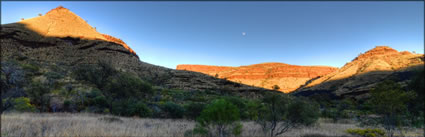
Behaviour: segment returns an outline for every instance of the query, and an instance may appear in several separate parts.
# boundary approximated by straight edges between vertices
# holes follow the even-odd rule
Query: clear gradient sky
[[[44,14],[57,6],[62,5],[86,20],[99,31],[119,38],[126,42],[139,56],[142,61],[174,69],[179,64],[194,64],[232,66],[255,64],[265,62],[279,62],[297,65],[323,65],[341,67],[361,53],[373,48],[378,45],[387,45],[399,51],[414,51],[418,53],[424,53],[424,1],[412,2],[85,2],[81,1],[69,2],[7,2],[1,1],[1,24],[16,22],[23,18],[29,18],[36,17],[38,13]]]

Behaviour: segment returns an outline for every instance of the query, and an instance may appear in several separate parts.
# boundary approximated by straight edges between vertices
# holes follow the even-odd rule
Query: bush
[[[91,83],[96,85],[98,89],[103,89],[104,85],[108,80],[109,77],[114,76],[115,73],[116,75],[118,71],[115,70],[112,66],[105,62],[100,61],[96,66],[92,65],[82,65],[77,67],[73,73],[73,74],[77,80],[83,80]]]
[[[39,109],[41,112],[45,112],[48,110],[49,106],[49,101],[50,99],[48,95],[50,88],[45,85],[37,81],[32,83],[28,91],[26,91],[26,93],[30,99],[33,104],[39,107]]]
[[[204,132],[203,133],[207,132],[211,135],[215,134],[211,132],[215,129],[217,130],[216,136],[225,136],[231,133],[235,135],[239,135],[241,133],[242,125],[236,121],[240,121],[239,110],[236,106],[229,102],[223,99],[219,99],[214,101],[204,109],[201,113],[200,117],[196,118],[198,123],[194,131]]]
[[[23,69],[31,73],[32,74],[38,73],[38,72],[40,68],[39,67],[32,64],[23,64],[21,65]]]
[[[279,90],[281,88],[277,85],[275,85],[271,87],[273,88],[271,89],[275,90]]]
[[[129,74],[122,73],[110,78],[107,80],[104,90],[104,94],[113,98],[122,99],[132,97],[137,98],[141,98],[145,96],[145,94],[149,94],[153,93],[152,87],[150,84],[143,81],[139,78]]]
[[[223,98],[225,99],[225,100],[234,105],[238,108],[240,113],[239,115],[241,119],[248,119],[248,113],[245,112],[249,111],[247,109],[247,107],[245,102],[246,101],[238,97],[228,96]]]
[[[179,105],[172,102],[166,102],[166,103],[161,106],[161,107],[165,114],[167,118],[182,118],[185,111],[183,107]]]
[[[284,133],[293,128],[296,128],[300,126],[306,126],[310,125],[314,123],[318,120],[319,114],[319,106],[314,104],[307,103],[307,101],[299,99],[294,99],[289,96],[285,95],[273,94],[267,94],[263,99],[263,104],[261,107],[257,122],[259,124],[260,124],[265,134],[272,137],[280,135]]]
[[[295,101],[290,104],[288,108],[287,121],[295,125],[301,125],[308,126],[313,124],[318,120],[319,116],[319,109],[318,105],[309,103],[305,100],[297,99]]]
[[[142,102],[140,101],[134,104],[130,105],[129,112],[129,113],[131,116],[148,117],[152,115],[152,111]]]
[[[205,107],[205,104],[199,103],[190,103],[184,106],[184,107],[186,111],[185,112],[185,117],[189,119],[195,119],[200,116],[200,115],[202,111]]]
[[[371,97],[368,101],[367,104],[371,107],[373,112],[380,116],[376,117],[369,118],[366,116],[363,120],[370,120],[362,123],[367,124],[382,125],[388,132],[389,136],[393,136],[394,131],[397,127],[401,127],[406,125],[408,119],[405,118],[408,113],[407,105],[410,100],[414,99],[414,92],[408,91],[404,91],[399,84],[392,81],[385,81],[379,84],[378,84],[376,88],[372,89],[371,93]]]
[[[152,115],[152,110],[147,107],[142,101],[138,101],[135,99],[129,98],[131,99],[127,99],[117,100],[113,102],[112,103],[112,114],[123,116],[131,116],[148,117]]]
[[[111,110],[112,114],[122,116],[130,116],[128,112],[128,108],[130,107],[129,102],[128,100],[116,100],[112,102],[112,108]]]
[[[260,107],[261,107],[260,102],[256,101],[248,101],[246,104],[246,110],[243,114],[247,119],[252,120],[258,120],[258,115]]]
[[[385,132],[383,130],[379,129],[372,129],[368,128],[366,129],[348,129],[344,132],[346,132],[350,134],[359,136],[364,137],[383,137],[385,136]]]
[[[26,97],[21,97],[13,99],[12,103],[13,105],[13,109],[20,112],[35,112],[37,111],[36,107],[35,107],[31,104],[30,103],[30,99]]]

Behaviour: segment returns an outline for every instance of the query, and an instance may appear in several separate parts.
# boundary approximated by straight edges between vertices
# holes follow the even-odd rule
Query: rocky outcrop
[[[304,66],[292,65],[281,63],[263,63],[259,64],[245,66],[235,67],[218,66],[196,65],[178,65],[176,69],[179,70],[187,70],[192,71],[199,72],[220,78],[225,79],[236,82],[254,86],[261,87],[269,89],[273,89],[274,84],[280,88],[277,90],[287,93],[291,92],[298,88],[305,83],[310,80],[335,71],[338,69],[333,67],[319,66]]]
[[[80,17],[69,10],[61,6],[56,8],[49,11],[45,15],[28,19],[23,20],[17,23],[21,24],[43,36],[50,37],[56,37],[60,38],[69,37],[84,39],[89,40],[102,40],[106,41],[113,42],[122,46],[126,49],[132,54],[136,55],[134,51],[126,44],[120,39],[113,37],[109,35],[100,33],[93,27],[88,24],[86,20],[84,20]]]
[[[396,75],[395,80],[401,83],[406,83],[406,79],[399,79],[402,77],[410,77],[400,75],[411,75],[409,72],[417,70],[423,70],[424,58],[424,54],[414,54],[406,51],[400,52],[387,46],[378,46],[360,55],[348,63],[338,70],[311,81],[295,92],[296,95],[302,95],[309,96],[318,93],[326,93],[338,97],[348,97],[363,98],[368,95],[366,93],[379,82]]]

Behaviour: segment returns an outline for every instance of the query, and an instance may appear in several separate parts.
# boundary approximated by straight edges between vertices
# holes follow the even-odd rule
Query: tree
[[[216,100],[215,100],[204,109],[201,113],[200,117],[197,118],[197,123],[198,121],[197,127],[193,130],[195,131],[208,132],[210,136],[217,135],[215,136],[223,137],[228,135],[230,131],[235,135],[239,135],[241,132],[242,125],[236,122],[240,120],[239,111],[239,110],[236,106],[229,102],[223,99],[218,99]],[[212,132],[214,129],[218,132],[215,134]]]
[[[13,109],[20,112],[34,112],[38,110],[31,104],[30,103],[30,99],[25,97],[21,97],[13,99],[12,103],[13,105]]]
[[[202,111],[205,107],[205,105],[201,103],[190,103],[184,106],[186,111],[185,112],[185,117],[189,119],[195,119],[200,116],[200,115]]]
[[[36,81],[32,83],[28,91],[26,91],[26,93],[30,99],[32,104],[33,104],[39,107],[40,112],[44,112],[48,111],[50,98],[48,95],[48,94],[50,91],[49,87],[38,81]]]
[[[118,71],[114,69],[110,64],[105,61],[98,61],[98,63],[96,66],[90,65],[84,65],[78,66],[74,72],[74,76],[75,76],[77,80],[84,80],[91,83],[96,85],[99,89],[103,90],[104,87],[106,82],[108,81],[111,76],[114,76],[114,74],[118,74]]]
[[[152,87],[149,83],[145,82],[139,78],[130,74],[124,73],[119,73],[114,76],[110,77],[106,83],[104,83],[105,85],[102,91],[104,92],[105,96],[112,97],[112,99],[122,99],[132,97],[136,98],[140,98],[144,96],[146,93],[149,94],[153,93]]]
[[[413,127],[424,128],[425,122],[424,116],[424,112],[425,106],[424,108],[425,102],[424,104],[425,99],[424,96],[425,90],[424,86],[425,84],[424,71],[425,70],[421,69],[419,71],[414,74],[416,75],[409,84],[408,87],[408,89],[414,91],[415,93],[416,94],[414,99],[409,102],[409,113],[411,114],[410,118],[411,118],[412,123],[411,123]],[[425,133],[424,131],[424,135],[425,137]]]
[[[3,61],[5,62],[1,62],[1,67],[0,84],[2,104],[1,107],[1,112],[2,112],[12,107],[12,103],[10,98],[14,98],[24,96],[25,94],[23,86],[27,83],[25,77],[25,70],[24,72],[20,66],[14,61]]]
[[[319,116],[319,109],[318,105],[310,104],[303,100],[299,99],[293,99],[286,95],[269,94],[264,97],[261,109],[258,111],[260,112],[258,118],[257,123],[260,124],[265,134],[271,137],[277,136],[284,133],[293,128],[310,125],[316,122]]]
[[[275,85],[271,87],[273,88],[271,89],[275,90],[279,90],[281,88],[277,85]]]
[[[222,99],[224,99],[228,102],[229,102],[234,105],[238,108],[240,113],[239,115],[241,119],[247,119],[248,117],[247,110],[248,112],[247,107],[245,101],[245,100],[241,99],[243,98],[232,96],[227,96]]]
[[[385,81],[379,84],[378,84],[376,88],[372,89],[370,93],[371,97],[368,102],[373,112],[379,115],[379,117],[375,117],[371,119],[377,124],[382,125],[387,131],[389,136],[392,137],[395,129],[403,125],[404,116],[407,111],[407,105],[408,101],[414,97],[413,92],[407,91],[403,91],[399,84],[392,81]]]
[[[163,106],[162,104],[162,108],[166,114],[166,117],[169,118],[182,118],[185,111],[183,107],[179,105],[172,102],[166,102]]]
[[[141,101],[138,101],[138,102],[131,105],[130,106],[129,110],[130,116],[132,116],[136,115],[140,117],[148,117],[152,115],[152,111]]]

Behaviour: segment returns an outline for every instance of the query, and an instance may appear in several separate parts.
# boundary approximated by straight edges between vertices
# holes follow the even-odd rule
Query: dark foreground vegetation
[[[103,61],[95,65],[63,66],[59,64],[45,63],[16,58],[16,60],[1,61],[1,84],[2,112],[83,112],[114,115],[119,116],[149,118],[163,118],[196,120],[198,124],[191,130],[187,131],[186,136],[236,136],[241,134],[242,126],[241,121],[253,121],[261,127],[264,135],[273,137],[281,135],[292,129],[314,124],[320,117],[331,118],[336,122],[342,119],[350,119],[360,122],[362,126],[377,128],[368,130],[358,129],[347,131],[351,134],[366,136],[393,136],[394,132],[408,128],[424,128],[424,75],[423,70],[409,83],[402,84],[391,81],[384,81],[371,91],[369,99],[357,100],[348,98],[343,100],[331,100],[325,96],[317,95],[309,98],[297,97],[286,94],[270,93],[258,98],[250,98],[227,95],[216,91],[187,91],[153,86],[148,82],[144,81],[132,73],[116,70]],[[379,128],[385,129],[386,133],[382,132]]]

